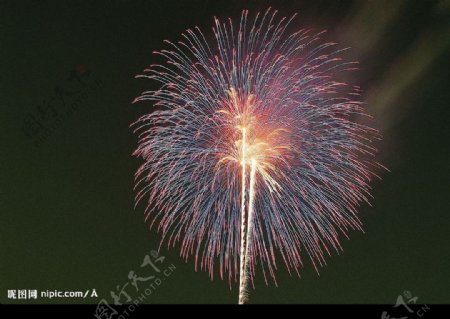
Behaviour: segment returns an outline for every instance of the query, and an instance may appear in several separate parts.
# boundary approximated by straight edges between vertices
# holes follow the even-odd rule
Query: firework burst
[[[177,44],[167,41],[168,49],[157,52],[166,61],[160,65],[152,65],[140,76],[160,82],[160,89],[145,92],[134,101],[152,101],[156,109],[133,124],[139,136],[139,145],[134,154],[144,160],[136,175],[136,204],[143,199],[147,200],[146,215],[152,225],[156,222],[164,243],[171,247],[180,241],[182,257],[194,256],[196,266],[209,271],[210,277],[217,268],[221,277],[240,282],[240,304],[245,301],[247,287],[254,277],[257,268],[261,270],[267,283],[269,277],[274,279],[278,260],[282,260],[289,272],[298,272],[303,265],[302,252],[306,252],[316,269],[325,264],[325,255],[341,249],[339,238],[351,229],[362,230],[356,209],[361,202],[368,202],[373,168],[378,165],[372,161],[374,151],[370,141],[378,136],[375,130],[360,123],[357,119],[365,116],[358,90],[338,80],[340,73],[354,68],[354,63],[341,60],[342,51],[333,43],[321,43],[321,35],[305,29],[290,34],[287,29],[294,17],[277,19],[275,11],[270,9],[249,20],[247,11],[243,11],[239,25],[235,26],[230,19],[224,23],[215,18],[214,40],[210,41],[198,28],[187,30]]]

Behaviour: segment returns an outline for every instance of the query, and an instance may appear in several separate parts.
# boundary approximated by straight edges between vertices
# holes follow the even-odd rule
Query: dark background
[[[378,158],[391,172],[381,172],[383,180],[374,182],[372,207],[365,205],[360,210],[366,233],[352,232],[350,241],[343,239],[344,253],[332,255],[318,277],[308,261],[302,272],[302,278],[290,277],[281,266],[278,275],[278,289],[273,283],[267,287],[259,276],[250,295],[251,303],[378,303],[395,304],[397,297],[407,290],[422,303],[446,303],[450,301],[449,133],[450,1],[139,1],[111,0],[92,3],[85,1],[0,1],[0,153],[0,303],[23,302],[7,299],[7,289],[70,290],[98,289],[99,298],[73,299],[38,299],[32,302],[96,303],[103,297],[111,304],[110,291],[125,283],[130,269],[138,273],[143,257],[158,246],[158,234],[149,230],[143,219],[143,205],[133,209],[133,175],[140,162],[130,155],[138,142],[128,127],[137,117],[151,110],[150,103],[131,104],[132,99],[155,84],[133,77],[155,61],[152,51],[162,48],[164,39],[176,40],[185,29],[197,25],[209,35],[214,16],[239,20],[241,9],[250,9],[250,13],[265,11],[269,5],[280,11],[280,16],[300,13],[292,27],[329,30],[324,40],[338,41],[343,47],[352,47],[348,57],[360,61],[360,69],[352,79],[361,85],[368,108],[384,135]],[[237,283],[230,290],[228,282],[217,279],[211,282],[206,272],[195,272],[192,260],[186,263],[178,256],[179,246],[168,250],[163,246],[164,265],[173,264],[177,270],[145,301],[149,303],[237,303]],[[42,126],[32,122],[33,115]]]

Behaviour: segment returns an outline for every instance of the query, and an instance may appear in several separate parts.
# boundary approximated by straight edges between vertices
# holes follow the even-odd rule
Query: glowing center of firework
[[[255,177],[258,172],[258,175],[271,192],[278,190],[280,186],[273,177],[281,173],[276,166],[277,161],[285,161],[284,153],[290,149],[287,143],[286,134],[288,130],[284,128],[274,127],[265,121],[264,116],[255,106],[255,97],[251,94],[244,98],[239,96],[234,88],[230,88],[228,91],[229,100],[224,103],[224,107],[217,112],[223,116],[225,122],[231,130],[229,133],[231,140],[229,151],[221,157],[217,164],[219,166],[226,162],[238,162],[242,168],[242,178],[245,180],[247,171],[246,166],[254,167]],[[245,192],[245,185],[243,185],[243,192]]]
[[[240,129],[242,138],[236,141],[237,147],[240,151],[240,162],[241,166],[254,164],[258,166],[258,162],[264,163],[266,151],[268,150],[269,144],[261,140],[255,138],[252,140],[250,139],[251,135],[249,134],[251,131],[247,124],[246,125],[238,128]]]

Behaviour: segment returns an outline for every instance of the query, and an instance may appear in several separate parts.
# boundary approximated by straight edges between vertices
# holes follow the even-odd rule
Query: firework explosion
[[[321,43],[320,35],[304,29],[291,34],[286,30],[294,17],[277,19],[275,11],[270,9],[250,20],[244,10],[237,28],[230,20],[222,24],[217,18],[213,30],[215,38],[212,42],[197,28],[187,31],[176,45],[166,40],[169,48],[156,53],[166,60],[162,65],[152,65],[140,76],[160,82],[160,89],[145,92],[134,101],[152,101],[156,109],[133,124],[139,136],[139,145],[134,154],[145,161],[136,174],[136,203],[145,198],[147,202],[146,219],[157,224],[168,247],[181,242],[181,256],[186,259],[193,254],[196,266],[209,271],[210,277],[217,268],[221,278],[228,276],[229,282],[240,281],[239,303],[245,302],[247,285],[252,282],[258,265],[267,283],[269,277],[274,279],[278,260],[282,260],[288,271],[298,273],[303,264],[301,253],[306,252],[316,270],[325,264],[325,255],[340,250],[339,235],[347,236],[349,229],[362,229],[356,209],[361,202],[368,202],[372,170],[377,164],[372,161],[375,150],[370,144],[377,135],[375,130],[357,122],[364,114],[358,90],[336,79],[344,71],[354,69],[354,64],[341,59],[342,52],[332,43]]]

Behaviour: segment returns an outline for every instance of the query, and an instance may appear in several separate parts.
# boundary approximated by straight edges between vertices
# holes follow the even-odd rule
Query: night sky
[[[378,171],[382,179],[374,181],[372,207],[363,204],[359,209],[365,233],[351,231],[349,240],[342,238],[343,252],[331,254],[319,277],[306,256],[301,279],[288,274],[280,261],[276,287],[273,283],[266,286],[261,275],[256,278],[256,289],[250,292],[250,303],[380,303],[394,305],[399,295],[408,290],[421,303],[450,303],[450,248],[449,153],[450,1],[142,1],[109,0],[92,3],[85,1],[0,1],[0,8],[0,147],[0,303],[98,303],[102,298],[112,304],[110,292],[127,283],[130,270],[142,277],[158,276],[149,266],[140,267],[146,255],[159,247],[159,235],[144,222],[144,204],[134,208],[133,175],[141,161],[130,156],[138,142],[128,125],[152,109],[150,102],[130,104],[142,91],[156,87],[149,80],[133,78],[156,60],[151,51],[163,48],[163,39],[176,41],[187,28],[198,26],[209,36],[214,17],[239,19],[241,10],[264,11],[271,5],[282,16],[300,13],[291,26],[295,29],[329,30],[323,41],[336,41],[343,47],[351,47],[347,57],[361,62],[350,83],[361,85],[367,108],[385,137],[378,144],[377,160],[391,171]],[[187,263],[179,257],[179,245],[169,249],[164,245],[159,253],[166,258],[156,264],[161,270],[171,267],[171,274],[146,298],[146,303],[237,303],[238,286],[219,279],[211,280],[206,272],[195,271],[192,257]],[[8,299],[7,291],[14,289],[81,291],[96,289],[98,297],[21,300]],[[130,285],[127,290],[132,298],[142,294]]]

